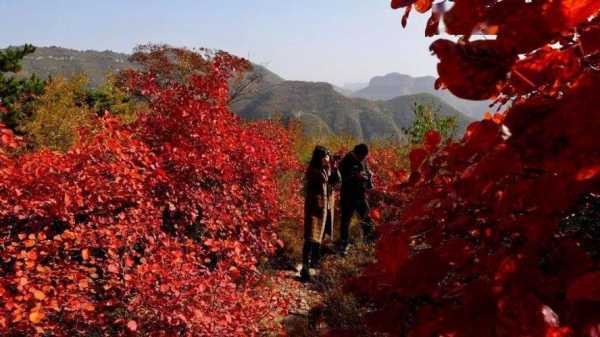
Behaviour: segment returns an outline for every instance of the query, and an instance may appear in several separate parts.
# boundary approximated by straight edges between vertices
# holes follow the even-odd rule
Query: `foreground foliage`
[[[459,97],[484,100],[497,95],[502,103],[512,99],[512,107],[504,113],[486,116],[485,120],[471,124],[461,142],[442,146],[440,134],[433,132],[426,133],[423,146],[410,152],[411,172],[406,183],[399,179],[387,187],[386,204],[390,209],[382,217],[381,238],[377,248],[378,262],[368,268],[365,275],[348,284],[350,290],[377,309],[366,319],[371,331],[388,335],[428,336],[598,336],[600,329],[600,263],[595,249],[590,249],[598,219],[579,222],[573,231],[571,214],[598,214],[580,210],[600,193],[600,144],[596,135],[600,125],[600,109],[589,101],[600,89],[599,59],[600,1],[482,1],[456,0],[453,7],[444,14],[436,3],[425,34],[434,35],[442,18],[449,33],[463,36],[458,42],[438,40],[430,47],[440,59],[438,85],[446,87]],[[405,21],[411,9],[427,13],[432,7],[432,0],[394,1],[392,7],[407,7]],[[470,40],[472,33],[479,31],[497,35],[495,40]],[[336,331],[333,335],[354,335],[353,331]]]
[[[103,115],[95,128],[82,130],[77,143],[64,154],[45,150],[19,155],[12,152],[19,142],[9,130],[2,128],[0,161],[0,333],[4,336],[29,336],[45,334],[56,336],[132,335],[155,336],[227,336],[256,334],[259,325],[277,311],[285,310],[285,299],[257,284],[261,277],[255,266],[260,257],[272,253],[278,245],[273,227],[283,213],[277,201],[276,175],[296,165],[286,130],[270,122],[243,123],[228,110],[228,79],[248,66],[246,62],[224,53],[206,55],[151,45],[137,56],[150,55],[149,60],[162,60],[163,64],[147,63],[145,69],[122,74],[123,86],[148,102],[149,111],[141,113],[135,122],[124,125],[109,114]],[[203,72],[191,72],[182,77],[168,78],[159,75],[169,70],[178,59],[162,55],[174,52],[178,57],[193,55],[201,64]]]

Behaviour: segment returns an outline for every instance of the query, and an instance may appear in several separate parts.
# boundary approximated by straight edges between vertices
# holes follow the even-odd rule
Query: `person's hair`
[[[325,147],[318,145],[317,145],[313,151],[312,157],[309,166],[311,168],[318,168],[318,169],[322,168],[322,160],[325,156],[329,154],[329,152]]]
[[[353,151],[354,151],[355,154],[361,157],[364,157],[368,155],[368,147],[367,145],[363,143],[364,144],[359,144],[355,146]]]

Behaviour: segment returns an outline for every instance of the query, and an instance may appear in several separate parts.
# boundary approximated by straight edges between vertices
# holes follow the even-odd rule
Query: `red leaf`
[[[567,299],[572,302],[581,301],[596,302],[600,302],[600,272],[591,272],[582,276],[574,281],[569,287],[567,291]]]
[[[502,55],[498,44],[495,40],[480,40],[472,42],[459,44],[448,40],[436,40],[430,48],[440,60],[438,64],[438,73],[443,84],[455,95],[462,98],[476,100],[488,99],[498,94],[498,85],[507,78],[508,72],[516,56]]]
[[[575,180],[579,181],[583,181],[592,179],[596,177],[600,174],[600,164],[596,165],[594,165],[582,168],[577,172]]]
[[[370,216],[374,219],[376,220],[380,220],[381,218],[381,214],[379,210],[380,209],[373,208],[370,212]]]
[[[406,7],[404,15],[402,17],[401,23],[403,28],[405,28],[407,24],[407,21],[411,12],[413,5],[412,7],[412,4]]]
[[[387,272],[394,274],[398,272],[408,258],[409,252],[408,246],[403,237],[385,237],[380,240],[377,245],[377,255],[380,266]]]
[[[428,156],[428,152],[426,150],[418,148],[419,149],[414,149],[410,152],[409,157],[411,165],[411,171],[415,172],[416,171],[417,171],[423,162],[427,157]]]
[[[441,136],[438,131],[432,130],[430,130],[426,132],[424,139],[424,144],[428,151],[434,151],[441,142]]]
[[[418,0],[392,0],[391,3],[392,10],[393,9],[397,9],[403,7],[405,7],[411,5],[417,1]]]
[[[128,321],[127,325],[128,329],[135,332],[136,330],[137,332],[137,322],[133,320],[129,320],[131,321]]]

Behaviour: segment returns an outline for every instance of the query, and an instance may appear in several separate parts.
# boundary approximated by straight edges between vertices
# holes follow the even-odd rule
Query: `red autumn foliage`
[[[3,131],[0,173],[0,334],[4,336],[30,336],[46,334],[54,336],[103,335],[118,336],[254,336],[261,321],[286,308],[285,299],[258,283],[262,277],[255,267],[258,259],[274,251],[278,242],[273,228],[282,214],[277,198],[276,178],[278,174],[296,165],[287,131],[271,122],[245,123],[228,110],[228,80],[248,66],[247,62],[224,53],[203,56],[189,52],[161,47],[145,47],[135,56],[146,65],[144,70],[122,74],[122,84],[150,104],[150,110],[142,113],[134,124],[123,126],[107,113],[96,130],[82,130],[81,141],[65,154],[44,151],[27,154],[10,153],[5,147],[14,144],[11,132]],[[190,65],[199,71],[174,73],[182,64]],[[175,58],[164,56],[174,52]]]
[[[371,329],[384,335],[431,336],[597,336],[600,331],[600,306],[598,277],[600,260],[581,244],[580,238],[561,231],[558,225],[576,209],[583,197],[600,194],[600,109],[594,99],[600,89],[600,76],[597,57],[600,1],[495,1],[457,0],[444,18],[449,33],[463,35],[459,42],[437,41],[432,47],[440,59],[440,82],[457,95],[466,98],[486,98],[498,96],[513,103],[510,109],[470,125],[463,139],[455,143],[436,145],[436,137],[430,136],[424,145],[410,154],[412,172],[407,182],[393,180],[384,188],[382,224],[379,228],[378,262],[368,268],[362,277],[348,283],[348,288],[375,309],[366,318]],[[483,27],[496,26],[497,39],[470,41],[471,33]],[[394,7],[411,6],[412,2],[393,2]]]

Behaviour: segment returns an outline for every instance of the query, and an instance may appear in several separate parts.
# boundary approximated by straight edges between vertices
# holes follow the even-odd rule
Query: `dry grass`
[[[342,290],[345,282],[360,275],[364,267],[368,265],[374,261],[374,245],[358,242],[350,246],[349,252],[343,257],[335,255],[326,257],[322,262],[320,272],[315,279],[315,286],[323,293],[324,299],[323,305],[318,309],[320,318],[324,324],[329,329],[345,331],[352,331],[362,336],[371,336],[364,323],[364,319],[365,315],[368,311],[368,306],[352,295]]]

